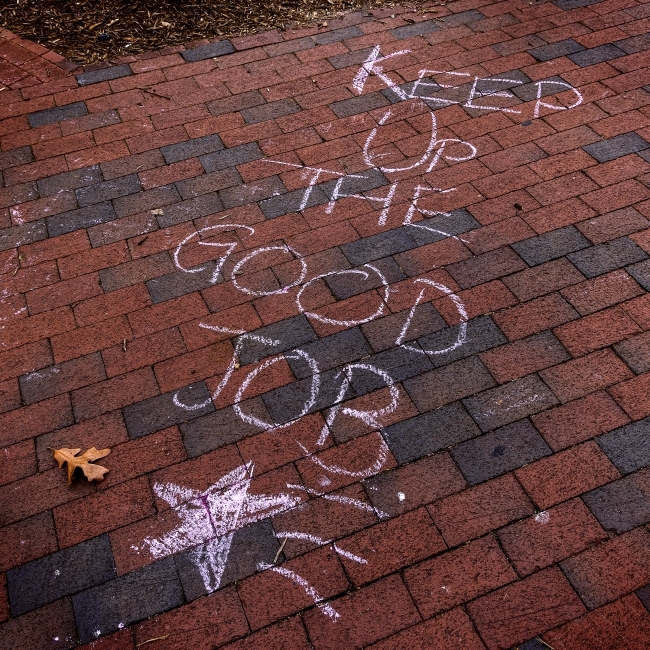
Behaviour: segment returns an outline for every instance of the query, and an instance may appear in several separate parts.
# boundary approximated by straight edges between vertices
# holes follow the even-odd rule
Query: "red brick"
[[[0,457],[0,486],[33,474],[36,472],[36,457],[32,440],[28,440],[4,448],[2,457]]]
[[[4,352],[0,352],[0,381],[4,381],[41,368],[51,365],[53,361],[49,345],[47,341],[41,341],[29,344]]]
[[[157,432],[140,439],[133,440],[114,446],[111,450],[110,460],[102,461],[111,465],[111,470],[98,485],[98,489],[103,490],[117,484],[180,462],[186,459],[186,453],[182,443],[182,438],[177,426]]]
[[[623,114],[600,120],[590,125],[592,129],[604,138],[609,138],[645,127],[650,124],[650,118],[642,112],[637,110],[633,110]]]
[[[66,154],[65,159],[70,170],[72,170],[118,159],[129,155],[129,150],[124,142],[120,141]]]
[[[152,169],[144,172],[140,172],[139,175],[142,185],[145,190],[164,185],[170,184],[177,181],[195,177],[204,173],[203,168],[197,158],[191,158],[159,168]]]
[[[163,639],[165,650],[209,650],[247,634],[249,630],[245,615],[235,589],[228,588],[166,613],[153,617],[135,628],[136,643],[141,644],[154,638]]]
[[[97,274],[93,273],[57,283],[53,285],[28,292],[26,296],[30,314],[35,314],[83,300],[103,293],[99,283],[99,278]]]
[[[492,199],[471,205],[467,208],[472,214],[481,224],[486,225],[514,216],[522,216],[531,210],[539,207],[539,203],[534,199],[524,190],[520,190]],[[515,208],[515,204],[521,205],[524,212],[520,212]]]
[[[581,500],[576,499],[567,502],[512,525],[502,530],[498,534],[502,547],[519,574],[524,576],[551,565],[588,548],[598,542],[608,539],[607,534]]]
[[[513,217],[495,223],[469,232],[462,236],[463,243],[476,255],[493,250],[512,243],[535,236],[536,233],[523,220],[518,217]]]
[[[588,647],[597,650],[619,647],[631,650],[642,650],[650,646],[650,615],[636,595],[632,594],[589,613],[550,632],[544,634],[544,641],[553,647],[565,650],[581,650]]]
[[[496,313],[493,318],[510,340],[519,339],[538,332],[560,325],[577,318],[577,314],[569,304],[556,292],[547,296],[536,299]]]
[[[584,441],[628,423],[629,419],[605,391],[600,391],[546,412],[533,416],[533,422],[551,448],[556,451]]]
[[[647,220],[636,209],[629,207],[590,220],[577,225],[577,227],[592,243],[597,244],[609,241],[627,235],[645,250],[647,246],[647,230],[643,230],[648,226]]]
[[[188,136],[186,130],[181,126],[176,126],[170,128],[143,135],[137,136],[129,139],[126,144],[129,151],[120,157],[128,156],[129,154],[138,154],[162,147],[167,145],[174,144],[187,140]]]
[[[3,553],[0,559],[0,570],[4,571],[56,551],[58,547],[51,513],[45,512],[15,524],[0,529],[0,541],[3,549]]]
[[[311,640],[315,647],[323,650],[358,649],[397,632],[416,623],[420,622],[420,618],[400,577],[394,575],[359,590],[350,595],[334,600],[330,604],[341,617],[334,621],[327,617],[319,609],[312,609],[303,616]]]
[[[564,257],[520,272],[503,279],[509,290],[515,294],[520,301],[524,302],[548,293],[554,292],[583,280],[584,276]]]
[[[114,242],[116,243],[93,249],[83,251],[58,260],[59,271],[62,279],[67,279],[102,269],[111,267],[130,260],[128,250],[124,242]]]
[[[621,477],[619,473],[599,447],[593,440],[538,461],[516,471],[515,474],[527,492],[540,508],[546,508],[593,489]]]
[[[318,595],[313,597],[306,593],[305,588],[289,577],[270,569],[257,574],[238,584],[238,592],[252,630],[257,630],[312,605],[315,600],[325,600],[344,592],[349,584],[333,547],[327,546],[315,550],[300,557],[282,564],[280,569],[295,573],[308,582]],[[280,590],[284,596],[280,599],[276,597]]]
[[[312,646],[307,639],[301,618],[298,616],[278,623],[263,630],[257,632],[246,638],[223,647],[223,650],[266,650],[274,646],[286,650],[311,650]]]
[[[631,276],[621,269],[572,286],[561,291],[562,295],[572,304],[581,315],[587,315],[602,309],[633,298],[642,294],[643,290]]]
[[[36,266],[19,269],[16,274],[7,278],[4,283],[4,291],[6,295],[28,292],[34,289],[48,285],[54,285],[58,280],[55,262],[45,262]]]
[[[122,343],[102,351],[102,355],[106,369],[107,376],[111,377],[138,369],[175,356],[184,353],[186,349],[178,329],[174,328],[129,341],[125,351]]]
[[[84,132],[73,135],[59,138],[48,143],[34,144],[32,147],[36,160],[41,160],[52,157],[93,147],[95,143],[92,134],[88,132]]]
[[[64,548],[136,521],[153,513],[151,493],[147,479],[143,476],[68,504],[62,505],[54,508],[54,518],[60,547]],[[104,464],[110,464],[105,459]]]
[[[631,372],[623,362],[610,350],[602,350],[540,372],[543,379],[562,402],[570,401],[587,394],[618,383],[633,376]]]
[[[622,308],[645,330],[650,329],[650,314],[649,307],[650,297],[647,293],[637,298],[622,304]]]
[[[128,317],[135,336],[139,337],[159,331],[193,320],[202,316],[206,316],[209,312],[201,296],[195,293],[190,294],[130,313]]]
[[[80,327],[84,327],[90,325],[144,308],[152,304],[145,285],[139,284],[121,289],[79,302],[73,309],[75,318]]]
[[[515,580],[517,577],[495,539],[491,535],[471,542],[456,550],[447,552],[438,557],[406,569],[404,573],[405,581],[414,600],[423,616],[428,617],[466,602]]]
[[[425,509],[418,509],[367,529],[338,542],[337,547],[366,560],[364,565],[341,556],[341,561],[356,587],[405,567],[446,549],[445,543],[433,524]]]
[[[609,390],[610,393],[627,414],[634,420],[643,418],[650,414],[650,373],[648,373],[634,378],[612,387]]]
[[[512,475],[508,474],[480,485],[447,497],[426,507],[449,546],[461,544],[522,517],[532,514],[533,510],[532,504]]]
[[[79,650],[135,650],[132,632],[128,629],[124,629],[114,633],[103,637],[79,647]]]
[[[488,649],[495,650],[512,647],[577,617],[585,612],[584,606],[558,567],[553,567],[542,571],[512,585],[502,588],[469,604],[468,611]]]
[[[573,198],[563,202],[549,206],[544,207],[522,215],[522,218],[539,234],[543,234],[562,227],[576,223],[592,217],[596,215],[595,211],[576,198]]]
[[[647,162],[634,153],[633,154],[604,163],[586,171],[591,178],[602,187],[622,182],[647,172],[650,166]]]
[[[629,180],[583,195],[581,199],[602,214],[622,208],[644,200],[650,197],[650,190],[635,180]]]
[[[74,329],[74,319],[69,307],[62,307],[44,313],[16,320],[5,325],[0,325],[0,332],[2,336],[0,343],[0,351],[4,351],[60,334]]]
[[[484,650],[485,647],[476,633],[469,618],[461,607],[450,611],[440,616],[421,623],[378,643],[368,646],[368,650],[402,650],[407,647],[411,650],[429,650],[433,647],[448,650]]]
[[[68,166],[64,156],[47,159],[8,169],[3,172],[5,183],[8,186],[35,180],[48,176],[54,175],[68,171]]]
[[[72,423],[72,416],[69,398],[66,394],[36,403],[35,404],[10,411],[0,415],[0,446],[6,446],[68,425]]]
[[[530,163],[530,167],[541,177],[545,180],[549,180],[588,168],[598,163],[582,149],[576,150],[559,154]]]
[[[61,190],[53,196],[26,202],[10,208],[10,212],[13,223],[19,225],[41,219],[77,208],[77,201],[74,193],[70,190]]]
[[[0,524],[3,526],[51,509],[56,506],[69,502],[92,493],[94,489],[93,485],[85,481],[74,481],[71,487],[67,485],[65,470],[56,468],[30,476],[0,488]]]
[[[225,373],[233,353],[233,347],[229,341],[224,341],[204,348],[189,352],[171,359],[157,363],[154,367],[154,371],[162,392],[167,392],[214,375]]]
[[[580,171],[576,171],[565,176],[561,176],[528,188],[527,191],[538,201],[544,206],[561,202],[593,190],[597,189],[597,185]]]
[[[85,327],[76,329],[66,333],[51,337],[51,341],[55,360],[58,363],[100,350],[107,348],[132,337],[128,322],[123,315]]]
[[[72,395],[75,417],[79,420],[89,419],[118,408],[126,406],[159,394],[159,390],[151,370],[148,368],[121,375],[113,378],[76,391]]]
[[[6,576],[3,572],[0,576],[0,621],[4,621],[8,619],[10,614],[6,580]]]
[[[622,596],[650,582],[650,533],[644,528],[638,528],[588,550],[563,562],[562,567],[574,587],[588,607],[595,608]]]

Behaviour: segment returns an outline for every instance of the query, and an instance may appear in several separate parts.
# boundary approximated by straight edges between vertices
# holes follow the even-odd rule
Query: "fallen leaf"
[[[54,454],[54,458],[57,462],[60,469],[67,462],[68,474],[68,485],[71,484],[74,472],[77,468],[81,469],[83,473],[89,481],[96,480],[103,480],[104,476],[109,470],[101,466],[91,464],[92,462],[108,455],[111,450],[107,448],[100,450],[93,447],[84,452],[81,456],[76,456],[82,449],[71,449],[67,448],[53,449]]]
[[[151,214],[156,215],[163,215],[164,213],[162,209],[154,209],[150,211]]]

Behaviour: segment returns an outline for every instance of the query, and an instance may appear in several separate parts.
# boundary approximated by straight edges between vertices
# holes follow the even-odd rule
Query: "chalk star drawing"
[[[303,501],[300,497],[285,493],[274,495],[251,495],[249,491],[253,473],[253,464],[249,462],[234,469],[202,492],[171,483],[166,484],[156,483],[153,487],[155,494],[166,502],[178,515],[180,522],[174,529],[158,538],[145,538],[143,544],[156,559],[193,548],[190,555],[202,578],[206,589],[209,593],[219,588],[235,532],[246,525],[271,516],[294,506]]]

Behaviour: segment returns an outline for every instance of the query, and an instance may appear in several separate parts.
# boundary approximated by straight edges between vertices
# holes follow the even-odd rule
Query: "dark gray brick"
[[[23,245],[46,239],[48,236],[46,225],[44,220],[41,220],[7,228],[0,230],[0,251],[8,250]]]
[[[188,140],[175,144],[164,146],[160,150],[166,163],[169,164],[218,151],[222,150],[224,147],[222,142],[218,135],[214,134]]]
[[[267,219],[271,219],[288,214],[299,212],[305,208],[323,204],[329,202],[329,198],[323,191],[320,186],[313,186],[308,194],[308,188],[300,189],[278,195],[260,202],[260,208]]]
[[[223,40],[182,51],[180,52],[186,62],[193,62],[221,56],[232,53],[235,51],[229,40]]]
[[[88,228],[95,225],[115,220],[118,216],[110,202],[106,202],[95,205],[52,216],[46,218],[47,228],[50,237],[53,237],[81,229]]]
[[[485,367],[477,357],[470,357],[405,381],[404,386],[412,400],[420,412],[430,411],[455,401],[495,386],[495,381]]]
[[[559,57],[575,53],[587,49],[572,39],[567,39],[551,44],[542,46],[528,50],[528,53],[539,61],[547,61]]]
[[[262,399],[270,416],[270,421],[276,424],[282,424],[300,417],[311,400],[313,378],[309,377],[287,385],[277,388],[262,395]],[[350,399],[356,396],[353,388],[349,385],[344,395],[340,396],[341,390],[344,385],[344,376],[339,369],[333,369],[322,373],[317,377],[318,387],[318,393],[314,404],[306,410],[310,413],[326,409],[344,400]]]
[[[98,83],[128,76],[133,74],[129,65],[127,64],[122,64],[97,70],[80,73],[75,75],[77,82],[82,86]]]
[[[469,10],[463,12],[455,13],[440,19],[440,23],[444,24],[445,27],[454,27],[479,21],[484,19],[485,17],[479,10]]]
[[[382,434],[391,452],[399,464],[403,464],[416,460],[440,450],[478,436],[481,432],[477,426],[458,401],[449,405],[396,424],[382,430]]]
[[[355,65],[359,65],[366,61],[366,60],[373,50],[373,47],[369,47],[326,58],[335,69],[341,69]]]
[[[591,278],[603,274],[648,258],[647,254],[628,237],[621,238],[606,242],[566,256],[586,277]]]
[[[361,331],[357,326],[320,339],[306,345],[301,346],[296,350],[304,352],[315,360],[321,373],[344,364],[356,361],[373,352]],[[284,355],[296,378],[301,379],[311,376],[312,372],[306,361],[293,351]]]
[[[119,218],[138,213],[161,208],[174,203],[180,202],[181,198],[177,190],[174,186],[162,186],[128,196],[124,196],[113,200],[115,212]]]
[[[336,30],[328,31],[319,34],[313,35],[309,38],[317,45],[325,45],[364,35],[364,33],[355,26],[351,26]]]
[[[626,53],[631,54],[650,49],[650,33],[647,33],[628,38],[620,41],[617,41],[613,44],[615,45]]]
[[[211,193],[170,205],[165,207],[162,215],[157,215],[157,221],[161,228],[165,228],[183,222],[185,222],[205,216],[222,212],[223,206],[219,197],[218,193]]]
[[[435,22],[430,20],[397,27],[389,32],[397,39],[404,39],[411,38],[440,30],[443,27],[439,21]]]
[[[255,90],[243,93],[206,103],[211,115],[217,116],[233,112],[237,112],[241,110],[266,103],[266,101],[259,91]]]
[[[614,345],[616,352],[636,374],[642,374],[650,371],[650,332],[644,332],[644,333],[634,336]]]
[[[501,277],[528,268],[524,261],[509,247],[504,247],[446,266],[446,269],[463,290]]]
[[[396,229],[368,237],[345,244],[340,247],[343,253],[353,266],[357,266],[391,255],[416,248],[418,245],[412,237],[406,227]]]
[[[441,367],[452,362],[507,343],[507,339],[489,316],[482,316],[468,321],[467,322],[464,339],[461,331],[462,325],[449,326],[437,333],[422,337],[418,341],[423,350],[427,351],[430,359],[434,367]]]
[[[182,198],[187,199],[206,194],[211,193],[237,185],[241,184],[242,180],[238,172],[234,169],[226,169],[178,182],[175,184]]]
[[[103,181],[99,165],[92,166],[53,176],[37,181],[38,190],[41,197],[51,196],[56,194],[62,189],[74,189],[83,188]]]
[[[361,326],[362,330],[375,352],[379,352],[394,347],[401,334],[409,316],[410,310],[405,310],[384,317],[375,319]],[[430,303],[423,303],[416,307],[411,321],[404,337],[401,339],[404,344],[429,334],[445,329],[446,324],[444,320]]]
[[[115,574],[113,557],[108,535],[103,535],[51,554],[18,567],[7,572],[8,592],[12,616],[18,616],[61,598],[81,591],[102,583],[113,578]]]
[[[124,263],[105,269],[99,271],[101,285],[107,293],[127,286],[131,286],[140,282],[144,282],[152,278],[171,273],[176,269],[168,251],[162,252],[148,256],[145,263],[140,259]]]
[[[284,99],[262,105],[240,110],[241,114],[247,124],[254,124],[297,113],[301,110],[297,103],[291,98]]]
[[[650,260],[645,260],[645,261],[626,267],[626,270],[646,291],[650,291]]]
[[[82,101],[61,106],[28,114],[29,125],[33,128],[35,128],[85,115],[88,113],[85,103]]]
[[[540,641],[537,637],[517,646],[519,650],[548,650],[548,646]]]
[[[389,349],[363,359],[361,363],[371,365],[389,376],[391,385],[419,375],[432,369],[432,365],[426,355],[419,351],[419,347],[415,342],[406,347],[402,346]],[[382,377],[368,370],[360,369],[352,374],[352,385],[357,395],[362,395],[386,387],[387,383]]]
[[[465,208],[456,210],[450,213],[437,216],[407,225],[407,232],[419,245],[423,245],[446,239],[447,237],[464,233],[481,226]]]
[[[0,170],[2,170],[16,166],[31,163],[33,158],[30,146],[25,146],[0,153]]]
[[[347,117],[386,106],[390,104],[389,100],[380,92],[371,93],[332,103],[330,107],[335,114],[340,118]]]
[[[572,54],[568,54],[568,58],[581,67],[589,66],[620,57],[627,53],[610,43]]]
[[[388,257],[374,262],[370,265],[380,273],[366,267],[346,270],[338,274],[327,276],[324,280],[337,300],[343,300],[376,288],[383,287],[382,275],[389,285],[407,278],[393,258]]]
[[[364,171],[337,179],[325,182],[320,186],[330,199],[336,199],[351,195],[358,194],[390,184],[385,176],[378,169],[374,168],[369,170]]]
[[[104,368],[100,353],[98,352],[74,359],[23,375],[19,379],[20,390],[24,404],[31,404],[96,382],[100,379],[106,379]]]
[[[582,498],[588,507],[605,529],[620,534],[644,524],[650,522],[650,500],[648,496],[650,492],[650,469],[646,468],[584,494]]]
[[[529,266],[535,266],[590,246],[590,242],[573,226],[569,226],[517,242],[510,246],[520,255]]]
[[[209,572],[219,547],[219,538],[178,555],[174,558],[187,600],[191,601],[214,591],[218,588],[243,579],[257,572],[260,563],[272,565],[280,545],[269,520],[263,520],[239,529],[234,532],[223,573],[220,577],[211,572],[208,587],[197,567],[202,566],[204,570]]]
[[[252,142],[198,157],[206,172],[209,173],[260,159],[264,156],[256,142]]]
[[[465,406],[482,431],[488,431],[539,412],[559,403],[558,399],[540,379],[537,375],[530,375],[523,378],[484,392],[476,396],[463,400]]]
[[[541,436],[527,419],[523,419],[481,436],[460,444],[452,451],[452,455],[461,472],[470,485],[475,485],[492,478],[523,466],[541,458],[551,455],[552,451]]]
[[[539,92],[540,98],[550,96],[560,92],[564,92],[570,87],[559,75],[546,78],[542,81],[527,83],[511,88],[512,92],[524,102],[535,101],[538,97]]]
[[[226,189],[218,192],[225,209],[236,207],[260,201],[286,193],[286,188],[278,176],[271,176],[248,184],[244,184]]]
[[[603,0],[554,0],[554,4],[564,11],[568,11],[574,9],[587,6],[601,2]]]
[[[317,336],[304,315],[300,315],[263,327],[248,333],[255,336],[278,341],[277,346],[249,339],[246,335],[237,338],[237,344],[243,337],[245,340],[240,357],[240,364],[245,365],[256,362],[264,358],[278,354],[298,347],[316,340]]]
[[[136,570],[74,596],[72,600],[81,644],[91,641],[97,636],[104,635],[154,615],[182,605],[184,601],[182,587],[172,558],[167,558],[152,565]]]
[[[260,432],[260,427],[244,422],[232,406],[231,406],[200,417],[180,425],[185,448],[189,457],[196,457]],[[261,398],[257,397],[244,401],[239,405],[243,412],[254,416],[266,422],[270,422],[271,418]]]
[[[606,162],[633,153],[650,148],[650,143],[634,132],[631,132],[585,146],[582,148],[591,156],[600,162]]]
[[[78,189],[75,192],[80,207],[88,206],[137,193],[142,190],[141,184],[138,176],[134,174],[90,186]]]
[[[623,474],[629,474],[650,464],[650,418],[644,419],[604,434],[596,439],[599,445],[619,471]]]
[[[151,279],[146,282],[149,293],[154,304],[157,304],[190,293],[204,289],[214,284],[214,273],[216,262],[211,261],[204,264],[205,268],[197,273],[189,273],[177,270],[171,273]]]
[[[185,423],[202,416],[215,411],[214,405],[210,400],[210,394],[204,382],[198,382],[175,391],[159,395],[154,397],[125,407],[123,411],[128,434],[131,439],[139,438],[174,425]],[[194,407],[194,410],[187,410],[175,405],[174,400],[175,395],[181,403]],[[209,403],[197,408],[197,406],[208,401]]]

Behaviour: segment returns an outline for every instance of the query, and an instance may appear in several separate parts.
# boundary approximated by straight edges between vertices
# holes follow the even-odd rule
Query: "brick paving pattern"
[[[38,45],[0,33],[0,649],[116,649],[252,649],[629,650],[650,648],[650,4],[635,0],[558,0],[554,2],[455,0],[425,15],[403,8],[352,13],[325,26],[175,47],[81,70]],[[52,458],[52,447],[111,447],[103,483],[67,482]]]

